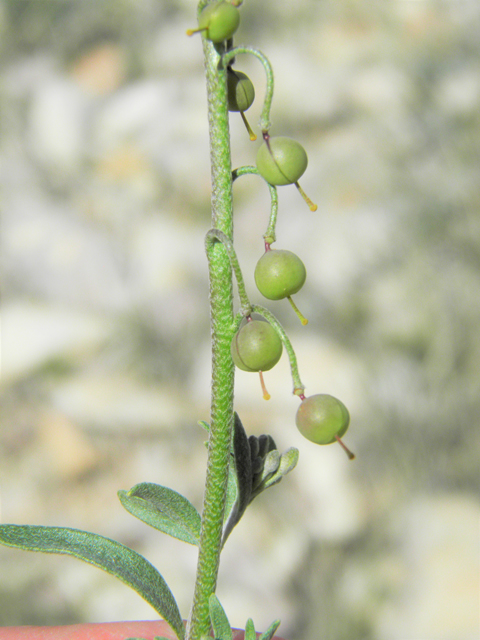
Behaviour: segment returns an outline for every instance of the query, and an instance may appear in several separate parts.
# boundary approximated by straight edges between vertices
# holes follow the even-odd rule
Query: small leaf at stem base
[[[280,626],[280,620],[275,620],[270,626],[259,638],[258,640],[271,640],[279,626]]]
[[[226,614],[216,595],[212,594],[209,599],[209,609],[211,622],[214,633],[214,637],[219,640],[233,640],[233,635],[231,627]]]

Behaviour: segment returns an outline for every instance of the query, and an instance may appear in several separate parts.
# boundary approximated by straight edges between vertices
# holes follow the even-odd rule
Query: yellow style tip
[[[305,201],[309,208],[312,212],[316,211],[318,208],[316,204],[308,197],[300,185],[297,180],[295,184],[300,194]]]
[[[292,296],[287,296],[287,298],[297,316],[300,320],[303,326],[307,325],[308,323],[308,319],[303,316],[303,315],[298,308],[291,297]]]
[[[271,397],[266,388],[264,380],[262,371],[259,371],[259,376],[264,400],[269,400]]]

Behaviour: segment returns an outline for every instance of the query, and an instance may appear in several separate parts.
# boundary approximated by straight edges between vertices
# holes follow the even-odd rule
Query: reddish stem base
[[[176,640],[176,636],[167,623],[163,621],[128,621],[124,622],[98,623],[89,623],[73,625],[55,626],[22,626],[0,627],[0,640],[125,640],[129,638],[144,638],[148,640],[153,640],[155,636],[163,636],[172,640]],[[244,640],[244,630],[233,629],[233,640]],[[284,640],[276,635],[272,640]]]

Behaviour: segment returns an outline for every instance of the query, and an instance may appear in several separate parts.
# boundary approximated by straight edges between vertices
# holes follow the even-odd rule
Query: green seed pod
[[[306,278],[306,270],[304,264],[296,254],[287,250],[267,250],[257,263],[254,274],[256,285],[260,292],[267,298],[271,300],[279,300],[292,295],[300,290],[305,282]]]
[[[245,112],[252,104],[255,97],[255,92],[253,84],[246,74],[229,68],[227,72],[228,110],[234,112]]]
[[[209,4],[204,8],[200,14],[198,22],[200,31],[205,30],[207,38],[214,43],[220,43],[232,37],[239,25],[240,21],[240,12],[234,5],[224,0]]]
[[[287,137],[273,137],[263,143],[259,149],[257,154],[256,161],[257,168],[259,172],[266,181],[273,185],[286,185],[296,183],[306,170],[308,162],[307,154],[302,146],[296,141]]]
[[[283,347],[282,342],[278,335],[271,325],[267,322],[258,320],[254,320],[244,325],[235,335],[232,341],[231,350],[232,357],[234,362],[237,367],[245,371],[254,372],[270,370],[279,360],[282,354]]]
[[[305,438],[315,443],[323,445],[330,444],[335,442],[344,435],[348,428],[350,419],[349,412],[343,403],[334,397],[326,394],[319,394],[309,397],[303,400],[296,414],[296,426]]]

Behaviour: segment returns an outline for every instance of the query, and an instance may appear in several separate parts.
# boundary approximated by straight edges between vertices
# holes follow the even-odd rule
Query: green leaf
[[[25,550],[70,555],[95,566],[118,578],[137,592],[165,619],[175,632],[179,640],[184,639],[184,625],[176,602],[167,584],[159,572],[140,554],[117,542],[93,533],[69,528],[5,524],[0,526],[0,544]]]
[[[275,442],[270,436],[264,434],[256,438],[254,435],[249,437],[252,454],[252,467],[253,471],[252,488],[252,494],[251,501],[258,492],[257,489],[264,480],[265,478],[265,465],[267,457],[270,453],[274,451],[278,452]]]
[[[280,453],[276,450],[269,451],[265,458],[263,470],[261,476],[261,482],[263,482],[277,471],[280,465]]]
[[[299,453],[296,448],[290,448],[278,458],[273,451],[268,453],[265,462],[265,467],[261,474],[254,480],[254,486],[251,500],[268,488],[280,482],[284,476],[288,474],[296,465],[298,461]],[[272,469],[276,467],[276,469],[272,474]]]
[[[271,640],[271,639],[280,625],[280,620],[275,620],[270,626],[258,639],[259,640]]]
[[[243,514],[250,501],[252,486],[252,468],[250,444],[244,428],[238,415],[235,411],[234,418],[234,425],[233,444],[235,465],[238,487],[238,506],[239,518]]]
[[[211,594],[209,601],[209,607],[210,617],[214,634],[215,640],[233,640],[233,635],[229,621],[223,608],[215,594]]]
[[[298,461],[299,455],[299,450],[295,448],[291,448],[281,455],[280,463],[276,472],[264,482],[262,484],[262,491],[277,483],[295,467]]]
[[[235,469],[233,459],[233,455],[230,462],[227,485],[226,497],[225,510],[225,522],[226,524],[229,520],[234,508],[237,501],[238,493],[238,487]]]
[[[182,495],[166,487],[151,483],[140,483],[127,492],[122,490],[118,492],[119,499],[127,511],[147,524],[173,537],[194,545],[199,545],[201,520],[200,515],[191,503]]]
[[[231,532],[242,516],[251,499],[252,485],[252,468],[250,444],[244,428],[236,411],[234,414],[234,428],[232,441],[233,455],[230,463],[227,490],[228,509],[225,509],[225,513],[222,543],[223,546]]]
[[[266,434],[261,434],[258,439],[259,445],[259,450],[258,455],[263,458],[271,451],[277,449],[274,439],[270,435]]]
[[[244,640],[256,640],[256,634],[254,624],[252,618],[248,619],[245,627],[245,631]]]
[[[227,489],[227,502],[225,512],[222,542],[223,546],[234,527],[238,524],[248,505],[252,502],[254,498],[266,489],[280,482],[284,476],[296,466],[298,459],[298,450],[293,447],[281,455],[277,449],[274,439],[269,435],[253,436],[248,437],[237,413],[235,413],[234,430],[232,441],[232,452],[233,458],[230,462],[229,475]]]

